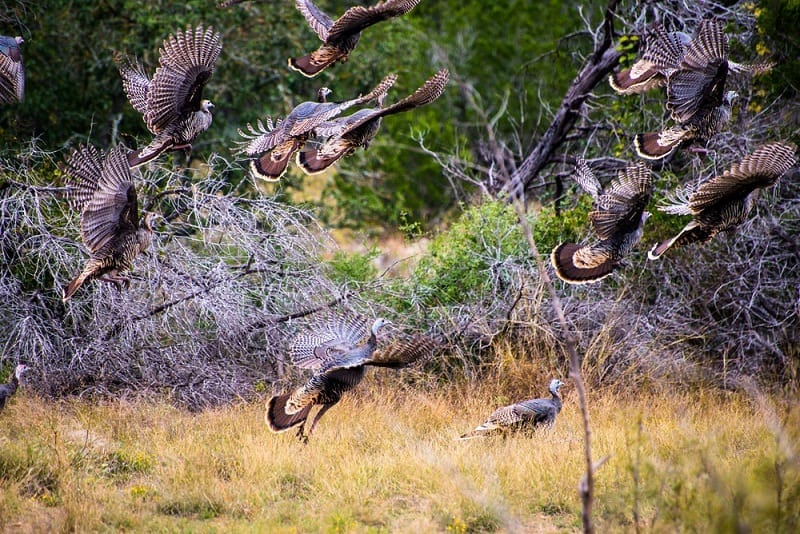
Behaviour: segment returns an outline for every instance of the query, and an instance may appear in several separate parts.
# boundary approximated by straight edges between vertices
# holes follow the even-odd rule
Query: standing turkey
[[[669,156],[681,145],[692,141],[705,142],[719,132],[730,121],[732,100],[738,95],[733,91],[724,91],[729,70],[728,51],[728,40],[724,32],[724,24],[720,19],[710,18],[701,22],[695,35],[689,43],[677,68],[671,71],[667,77],[667,98],[666,107],[671,113],[671,118],[679,124],[658,132],[650,132],[637,135],[634,140],[636,151],[643,158],[657,160]]]
[[[658,208],[667,213],[681,215],[692,215],[693,219],[675,236],[654,246],[648,254],[650,260],[658,259],[670,248],[697,242],[707,242],[719,233],[736,227],[746,221],[760,190],[774,185],[783,174],[796,164],[796,145],[789,143],[772,143],[762,146],[746,156],[719,175],[712,178],[696,187],[677,192],[677,202]]]
[[[562,401],[559,391],[564,384],[559,380],[554,378],[550,381],[549,388],[552,398],[531,399],[500,408],[493,412],[486,421],[471,431],[460,436],[462,440],[488,436],[509,431],[531,430],[539,426],[552,426],[562,407]]]
[[[8,399],[15,394],[19,386],[21,375],[29,369],[25,364],[18,364],[16,367],[11,379],[7,384],[0,385],[0,411],[3,410]]]
[[[314,374],[305,384],[286,394],[273,396],[268,402],[265,417],[266,423],[273,432],[282,432],[299,425],[297,436],[303,441],[307,441],[321,417],[340,400],[343,394],[357,386],[363,379],[367,366],[386,367],[397,369],[408,365],[434,350],[435,344],[430,338],[418,336],[406,341],[397,341],[384,350],[376,352],[378,331],[390,322],[382,318],[375,319],[370,329],[368,320],[358,317],[331,317],[323,324],[296,338],[293,344],[291,355],[293,363],[301,368],[314,369]],[[321,406],[308,431],[304,433],[305,424],[312,408],[317,405]]]
[[[643,226],[650,214],[645,210],[653,190],[650,171],[641,161],[620,171],[618,178],[614,180],[604,189],[584,160],[579,158],[576,169],[576,179],[584,190],[594,198],[594,209],[589,215],[593,230],[599,239],[584,245],[566,242],[555,247],[551,254],[551,262],[558,277],[568,283],[579,284],[597,282],[614,272],[640,240],[643,232]]]
[[[411,110],[428,104],[438,99],[444,91],[449,79],[449,70],[443,69],[428,80],[412,94],[387,107],[382,107],[383,95],[378,98],[378,107],[373,109],[363,109],[349,116],[338,118],[324,123],[315,129],[317,136],[329,138],[318,148],[308,146],[297,153],[297,164],[308,174],[316,174],[322,172],[342,157],[352,154],[359,147],[367,148],[379,131],[382,117]]]
[[[166,39],[160,51],[159,64],[151,80],[139,62],[120,55],[116,56],[126,95],[134,108],[142,114],[147,127],[155,137],[145,148],[129,154],[129,164],[134,167],[147,163],[167,150],[191,150],[191,143],[211,125],[213,104],[202,96],[203,88],[211,77],[222,48],[221,36],[211,28],[205,29],[201,25],[194,29],[189,28]]]
[[[308,77],[313,77],[329,66],[338,61],[344,62],[356,46],[364,29],[379,22],[403,15],[415,7],[421,0],[387,0],[370,7],[358,6],[350,7],[336,22],[327,14],[322,11],[310,0],[295,0],[296,6],[323,43],[318,49],[307,55],[289,60],[289,66]]]
[[[129,284],[129,279],[121,275],[122,271],[132,269],[134,259],[150,245],[152,238],[151,222],[155,214],[149,212],[142,222],[139,218],[137,194],[125,150],[119,147],[111,150],[107,155],[91,145],[77,149],[63,165],[70,186],[64,194],[71,207],[81,212],[81,238],[91,254],[81,273],[63,289],[63,300],[67,301],[87,280],[97,278],[120,286]]]
[[[25,82],[25,76],[20,45],[25,41],[21,36],[12,37],[4,36],[0,36],[0,103],[4,104],[21,102],[24,98]]]
[[[396,75],[389,75],[364,96],[342,102],[327,102],[327,96],[332,92],[327,87],[323,87],[318,91],[317,102],[306,101],[293,108],[285,119],[279,119],[273,123],[268,117],[266,127],[260,119],[257,123],[257,127],[247,124],[248,133],[240,129],[239,134],[247,140],[242,142],[240,152],[247,156],[250,161],[250,170],[254,177],[271,182],[279,180],[286,170],[293,155],[301,149],[319,126],[352,106],[365,104],[383,97],[396,80]]]

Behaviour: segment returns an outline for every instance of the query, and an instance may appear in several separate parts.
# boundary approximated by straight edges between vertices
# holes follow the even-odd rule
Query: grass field
[[[576,489],[583,470],[581,424],[573,388],[565,387],[565,407],[553,430],[503,439],[456,441],[457,436],[480,422],[494,407],[509,400],[465,385],[437,393],[414,391],[387,374],[377,380],[372,372],[360,390],[326,414],[308,445],[299,444],[291,433],[272,435],[263,423],[263,403],[241,404],[193,414],[156,402],[48,402],[21,391],[0,415],[0,520],[3,532],[113,531],[170,532],[558,532],[580,530],[580,504]],[[797,532],[800,525],[800,470],[794,450],[800,430],[800,407],[772,399],[769,408],[737,394],[684,394],[631,396],[622,400],[607,392],[591,399],[595,458],[612,455],[597,475],[595,515],[598,532],[631,531],[720,531]],[[776,417],[784,430],[774,433]]]

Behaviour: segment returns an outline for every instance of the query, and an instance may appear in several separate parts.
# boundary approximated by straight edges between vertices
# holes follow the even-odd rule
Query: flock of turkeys
[[[701,21],[692,37],[682,32],[669,32],[658,26],[646,37],[646,47],[641,58],[628,69],[610,75],[609,83],[616,92],[628,95],[666,86],[666,108],[676,124],[662,131],[640,134],[633,138],[637,155],[648,160],[661,160],[674,153],[679,147],[707,141],[722,130],[730,120],[732,100],[738,95],[725,89],[729,72],[757,74],[769,70],[773,64],[740,64],[728,60],[728,41],[722,20],[708,17]],[[561,243],[551,252],[551,262],[559,278],[573,284],[597,282],[615,271],[641,239],[645,222],[649,216],[646,208],[653,191],[650,170],[641,162],[629,165],[604,189],[585,162],[579,158],[576,168],[576,179],[581,187],[594,198],[594,204],[589,216],[596,239],[587,244]],[[796,148],[792,143],[774,142],[758,148],[720,174],[698,185],[687,185],[675,193],[675,203],[658,207],[663,212],[679,215],[693,215],[692,219],[677,236],[653,246],[648,255],[651,260],[658,259],[670,248],[698,242],[707,242],[720,232],[734,228],[746,221],[759,190],[771,186],[796,163]]]
[[[122,273],[131,269],[135,258],[151,244],[155,214],[139,215],[135,178],[136,168],[156,159],[167,150],[191,150],[191,143],[211,125],[213,104],[201,94],[213,73],[222,50],[221,34],[200,25],[168,37],[160,50],[159,63],[151,76],[137,59],[115,54],[125,93],[153,136],[151,143],[133,152],[119,146],[105,152],[92,146],[79,146],[62,165],[70,184],[65,196],[71,207],[81,213],[81,237],[91,255],[82,271],[64,288],[63,299],[68,301],[85,282],[94,278],[120,285],[130,283]],[[609,84],[620,94],[635,94],[666,85],[666,107],[676,124],[662,131],[635,136],[636,153],[648,160],[665,159],[681,146],[710,139],[727,125],[735,92],[725,90],[728,72],[754,74],[770,69],[771,64],[743,65],[728,60],[728,43],[721,20],[706,17],[692,36],[658,27],[648,34],[646,51],[631,68],[611,75]],[[384,101],[397,76],[389,74],[368,93],[342,102],[328,102],[329,88],[320,88],[316,101],[302,102],[279,120],[266,117],[246,126],[240,148],[254,177],[272,182],[282,177],[295,154],[298,166],[308,174],[319,173],[360,147],[367,148],[378,132],[383,117],[430,104],[442,94],[449,79],[448,70],[440,70],[409,96],[384,107]],[[398,341],[378,352],[377,334],[389,321],[352,316],[328,316],[293,341],[291,355],[293,365],[314,371],[306,383],[286,394],[271,397],[264,417],[269,428],[278,433],[298,426],[299,438],[307,440],[322,415],[362,380],[367,367],[403,368],[435,350],[436,342],[422,335]],[[614,272],[641,239],[653,186],[650,170],[642,161],[628,166],[604,188],[583,159],[577,161],[575,178],[595,202],[589,217],[596,239],[586,244],[563,243],[554,248],[550,257],[558,277],[569,283],[595,282]],[[795,163],[795,146],[778,142],[764,145],[697,187],[684,187],[675,194],[676,203],[658,208],[668,213],[694,217],[678,235],[653,247],[648,258],[657,259],[672,247],[711,240],[717,233],[745,222],[759,189],[771,186]],[[370,7],[352,6],[336,21],[308,0],[295,0],[296,6],[323,43],[308,55],[288,60],[291,68],[310,77],[350,57],[366,27],[411,11],[421,0],[388,0]],[[460,437],[467,439],[506,429],[551,425],[561,408],[561,380],[553,379],[548,387],[552,398],[528,400],[498,409],[484,423]],[[22,101],[25,81],[19,37],[0,37],[0,103]],[[25,366],[19,365],[10,383],[0,387],[0,410],[17,387]],[[306,433],[305,427],[313,406],[321,406]],[[342,117],[347,108],[375,104]],[[227,0],[218,5],[226,8],[243,0]]]

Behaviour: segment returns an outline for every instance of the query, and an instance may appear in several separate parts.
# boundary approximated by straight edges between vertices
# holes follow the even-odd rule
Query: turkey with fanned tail
[[[643,232],[643,226],[650,214],[645,210],[653,189],[650,171],[644,163],[640,162],[627,166],[606,188],[602,187],[594,174],[583,159],[579,159],[576,168],[576,179],[583,189],[594,198],[594,209],[588,214],[594,231],[598,239],[583,245],[566,242],[555,247],[551,254],[551,262],[558,277],[568,283],[579,284],[597,282],[614,272],[640,240]]]
[[[432,339],[422,336],[416,336],[406,340],[397,341],[385,349],[376,352],[378,331],[390,322],[382,318],[375,319],[371,326],[365,318],[350,316],[332,317],[296,338],[292,347],[291,357],[294,364],[301,368],[313,369],[314,373],[305,384],[286,394],[273,396],[268,402],[265,417],[268,427],[274,432],[282,432],[299,425],[297,437],[306,442],[324,413],[340,401],[343,394],[357,386],[363,379],[367,366],[402,368],[432,352],[437,346]],[[305,426],[312,408],[317,405],[321,406],[306,434]]]
[[[634,143],[638,155],[647,159],[656,160],[664,158],[675,152],[680,146],[692,142],[704,143],[723,129],[730,120],[732,102],[738,93],[724,90],[731,64],[728,60],[728,39],[724,32],[724,23],[718,18],[709,18],[701,21],[695,34],[685,49],[679,65],[666,76],[667,96],[666,107],[677,124],[660,132],[649,132],[635,136]]]
[[[247,124],[247,131],[239,130],[239,134],[246,140],[240,143],[239,153],[244,154],[249,160],[250,171],[254,177],[271,182],[278,181],[285,172],[292,157],[315,132],[319,126],[353,106],[365,104],[384,96],[396,79],[396,75],[389,75],[364,96],[342,102],[327,102],[327,96],[332,92],[325,86],[318,91],[317,102],[307,101],[296,106],[285,118],[274,121],[268,117],[265,124],[259,119],[255,127]]]
[[[64,166],[64,171],[67,175],[68,187],[64,195],[71,207],[81,212],[81,238],[91,254],[83,269],[63,290],[63,300],[67,301],[86,281],[97,278],[120,286],[129,284],[129,279],[120,273],[132,269],[134,259],[149,247],[153,234],[151,223],[156,214],[150,212],[140,222],[137,195],[125,149],[117,147],[106,154],[90,145],[78,149],[68,158]]]

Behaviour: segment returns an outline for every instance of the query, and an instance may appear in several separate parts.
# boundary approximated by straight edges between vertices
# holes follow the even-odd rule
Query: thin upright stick
[[[594,473],[595,467],[592,462],[591,447],[591,432],[586,393],[581,370],[581,359],[578,354],[577,349],[576,339],[568,325],[558,293],[542,259],[525,215],[525,209],[523,203],[517,199],[514,204],[523,233],[530,247],[536,262],[540,277],[550,292],[552,304],[560,324],[569,358],[570,376],[574,382],[577,391],[583,423],[584,437],[584,450],[586,466],[585,476],[579,485],[579,491],[582,502],[582,520],[584,533],[590,534],[594,532],[591,515],[593,500]]]

